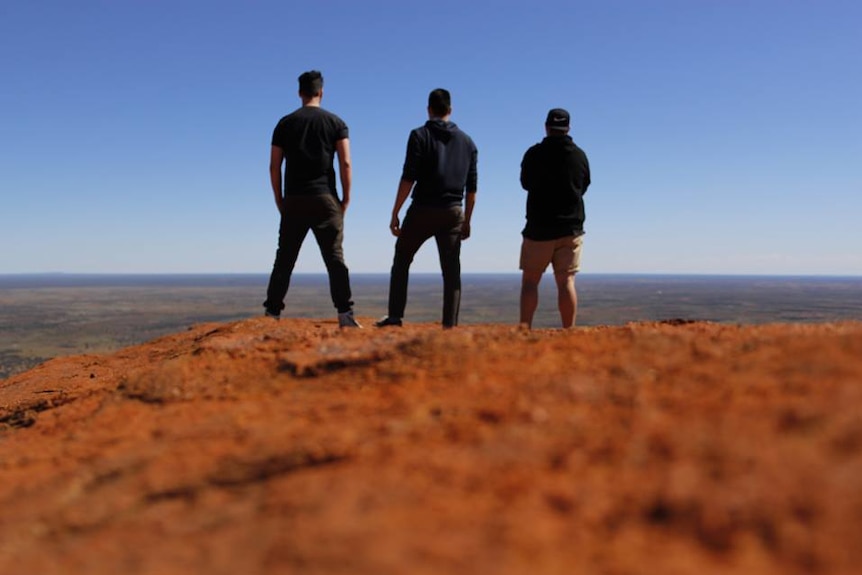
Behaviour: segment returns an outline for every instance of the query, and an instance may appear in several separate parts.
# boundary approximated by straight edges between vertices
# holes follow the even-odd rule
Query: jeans
[[[395,247],[395,253],[391,271],[388,310],[389,318],[403,318],[407,300],[409,269],[417,252],[426,240],[433,236],[436,241],[444,284],[442,323],[445,327],[453,327],[457,325],[460,306],[461,286],[460,256],[463,215],[461,206],[443,207],[434,207],[411,205],[406,214]]]
[[[267,291],[267,298],[263,305],[268,311],[277,314],[285,307],[283,301],[288,291],[291,276],[303,242],[309,230],[313,232],[325,264],[329,278],[330,294],[334,305],[340,314],[351,310],[353,304],[348,269],[344,261],[342,245],[343,237],[343,212],[337,198],[331,195],[312,195],[308,196],[286,196],[280,224],[278,247]]]

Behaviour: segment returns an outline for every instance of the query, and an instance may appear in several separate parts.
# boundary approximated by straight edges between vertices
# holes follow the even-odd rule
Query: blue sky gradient
[[[101,273],[269,272],[274,254],[279,220],[268,183],[269,137],[278,118],[298,107],[296,76],[308,69],[322,69],[326,82],[323,106],[340,115],[350,127],[354,167],[353,201],[347,215],[345,253],[353,272],[387,272],[394,242],[387,228],[409,130],[425,122],[427,92],[441,86],[453,92],[453,118],[479,146],[479,192],[471,237],[462,248],[464,272],[516,272],[525,198],[517,180],[523,151],[543,137],[543,119],[549,107],[566,107],[572,114],[572,135],[592,161],[593,185],[587,195],[587,233],[582,264],[584,272],[862,275],[862,62],[862,3],[854,1],[714,0],[491,2],[324,1],[316,2],[13,0],[0,4],[0,273],[56,272]],[[324,271],[312,237],[308,237],[296,271]],[[414,271],[438,270],[433,241],[417,256]]]

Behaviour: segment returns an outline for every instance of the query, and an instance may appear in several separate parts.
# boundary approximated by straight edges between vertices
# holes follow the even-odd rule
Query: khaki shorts
[[[583,235],[569,236],[553,240],[543,241],[537,241],[523,238],[520,259],[520,269],[529,272],[544,272],[548,265],[552,263],[555,274],[568,273],[577,273],[580,269],[580,263],[583,240]]]

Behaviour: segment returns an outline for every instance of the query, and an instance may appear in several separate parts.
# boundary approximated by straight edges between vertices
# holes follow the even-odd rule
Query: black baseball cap
[[[554,108],[549,111],[547,117],[545,125],[550,129],[561,130],[565,130],[569,128],[570,124],[570,115],[565,109],[559,108]]]

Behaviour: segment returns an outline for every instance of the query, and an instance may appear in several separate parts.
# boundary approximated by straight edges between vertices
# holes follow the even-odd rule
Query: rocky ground
[[[677,322],[527,332],[501,325],[469,326],[445,332],[430,323],[397,329],[339,330],[332,321],[252,319],[234,323],[208,324],[109,355],[60,358],[0,382],[0,573],[78,574],[420,574],[722,573],[771,574],[862,573],[862,323],[742,326]]]

